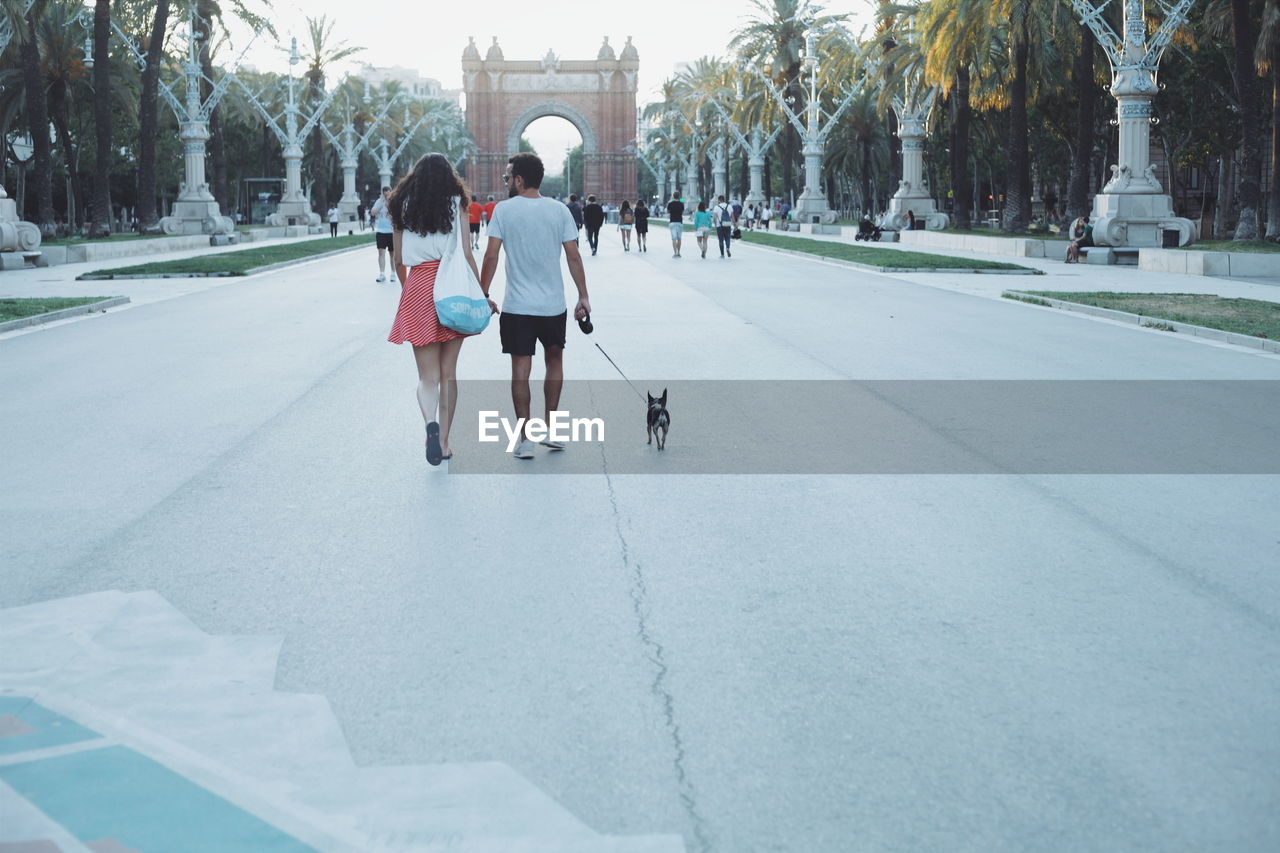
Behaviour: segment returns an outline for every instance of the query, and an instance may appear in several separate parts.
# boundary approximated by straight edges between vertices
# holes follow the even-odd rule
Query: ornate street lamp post
[[[882,228],[900,231],[909,227],[911,213],[930,230],[943,230],[949,223],[949,215],[938,210],[924,174],[924,158],[928,119],[936,98],[937,87],[924,87],[919,79],[906,82],[904,95],[893,97],[892,108],[898,119],[897,134],[901,140],[903,177],[896,192],[889,201],[889,208],[879,222]]]
[[[355,185],[359,154],[368,144],[377,129],[392,107],[400,99],[397,95],[389,99],[377,116],[370,123],[364,134],[356,136],[349,103],[346,112],[346,119],[339,135],[335,135],[322,121],[320,127],[338,153],[343,174],[343,194],[338,203],[339,215],[343,221],[352,222],[356,220],[359,200]],[[365,101],[370,97],[366,86]]]
[[[226,72],[218,82],[208,81],[213,88],[207,98],[201,98],[201,84],[206,79],[201,68],[199,56],[199,40],[195,28],[195,8],[190,11],[185,37],[187,48],[181,81],[185,83],[184,97],[180,98],[175,90],[179,80],[160,85],[158,91],[175,113],[184,150],[184,177],[171,213],[160,220],[160,227],[166,234],[210,234],[215,245],[236,242],[236,236],[233,219],[222,215],[217,201],[210,191],[205,174],[205,144],[210,137],[208,123],[212,112],[235,80],[234,73]],[[145,55],[112,19],[111,29],[128,50],[140,70],[145,70],[147,62]],[[80,14],[80,23],[88,29],[92,24],[92,11],[86,7]],[[85,66],[92,67],[92,55],[86,48]]]
[[[285,165],[285,189],[276,211],[267,217],[267,224],[274,226],[301,226],[319,231],[320,215],[311,210],[309,201],[303,192],[301,178],[301,166],[303,155],[303,143],[319,121],[341,87],[336,85],[309,114],[304,114],[298,104],[293,66],[300,62],[296,37],[291,43],[287,81],[287,97],[284,111],[274,115],[246,85],[239,83],[247,98],[263,117],[267,125],[280,141]]]
[[[763,171],[765,154],[773,144],[784,128],[784,124],[777,125],[766,137],[759,125],[752,127],[750,137],[745,136],[733,121],[729,113],[717,99],[710,102],[721,115],[725,125],[747,157],[749,173],[749,190],[744,203],[748,205],[765,203],[766,199],[763,190]],[[736,88],[737,100],[740,104],[744,98],[740,80]]]
[[[401,125],[408,128],[399,144],[392,151],[385,137],[380,140],[378,148],[370,150],[378,169],[380,186],[392,186],[392,175],[396,161],[414,139],[416,133],[432,117],[430,113],[424,113],[410,128],[409,124],[411,117],[406,105]],[[451,128],[447,128],[443,136],[446,146],[451,146],[456,140]],[[430,138],[434,140],[441,137],[440,133],[432,132]]]
[[[856,94],[853,90],[848,91],[835,110],[829,114],[821,108],[817,91],[818,60],[814,35],[808,35],[806,39],[805,53],[801,59],[803,71],[809,77],[809,96],[802,118],[792,109],[783,92],[778,89],[768,75],[750,62],[744,66],[756,74],[801,137],[805,180],[804,190],[796,202],[793,214],[798,221],[813,223],[830,223],[835,221],[837,214],[829,206],[821,187],[821,170],[825,141]]]
[[[1123,36],[1116,34],[1102,15],[1113,0],[1104,0],[1098,7],[1093,0],[1070,0],[1082,22],[1090,27],[1109,59],[1114,76],[1110,89],[1117,102],[1117,124],[1119,128],[1118,163],[1111,166],[1111,178],[1094,199],[1092,217],[1094,242],[1107,246],[1161,247],[1164,243],[1165,232],[1175,232],[1176,245],[1189,245],[1198,235],[1197,223],[1174,215],[1172,200],[1156,178],[1156,166],[1150,163],[1149,144],[1150,125],[1155,122],[1153,106],[1160,61],[1177,30],[1185,23],[1194,0],[1158,0],[1165,17],[1148,41],[1145,18],[1145,0],[1123,0]]]

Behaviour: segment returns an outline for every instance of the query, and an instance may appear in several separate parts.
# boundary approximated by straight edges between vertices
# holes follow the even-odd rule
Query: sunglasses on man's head
[[[509,174],[505,173],[501,176],[503,183],[509,183],[512,176]]]

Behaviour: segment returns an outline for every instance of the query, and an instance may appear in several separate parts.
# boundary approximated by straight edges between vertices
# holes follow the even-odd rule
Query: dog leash
[[[648,402],[646,397],[640,393],[611,358],[608,355],[597,342],[595,345],[609,362],[641,399]]]

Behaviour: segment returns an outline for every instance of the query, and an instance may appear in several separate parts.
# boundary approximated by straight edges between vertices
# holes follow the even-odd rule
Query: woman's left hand
[[[490,298],[487,298],[487,301],[491,310],[491,314],[500,314],[500,311],[495,301]]]

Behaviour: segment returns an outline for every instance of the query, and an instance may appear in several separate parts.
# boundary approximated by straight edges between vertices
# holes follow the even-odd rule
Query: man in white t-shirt
[[[327,212],[327,220],[329,224],[331,237],[338,237],[339,211],[337,205],[331,205]]]
[[[373,220],[378,258],[379,273],[376,282],[387,282],[386,271],[386,261],[387,253],[393,249],[393,236],[394,232],[389,204],[391,186],[383,186],[382,195],[375,203],[370,211],[370,215]]]
[[[577,246],[577,226],[567,206],[540,195],[539,189],[544,173],[543,163],[535,154],[524,152],[511,157],[503,177],[511,197],[496,207],[488,229],[488,243],[482,267],[481,286],[487,297],[495,275],[501,250],[506,247],[506,286],[499,323],[503,352],[511,355],[513,404],[518,418],[529,419],[531,402],[529,381],[537,342],[543,346],[546,373],[544,384],[546,419],[557,409],[563,384],[563,351],[566,340],[567,310],[560,261],[563,252],[578,295],[574,316],[578,322],[588,317],[590,310],[583,262]],[[534,445],[525,435],[514,450],[515,458],[533,459]],[[564,445],[548,439],[541,442],[553,450],[564,450]]]

